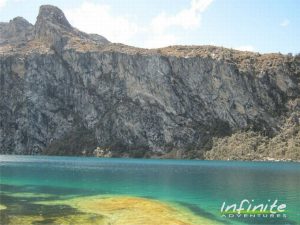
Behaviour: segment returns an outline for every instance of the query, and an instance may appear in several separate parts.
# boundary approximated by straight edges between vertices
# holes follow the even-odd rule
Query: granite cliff
[[[17,154],[93,155],[96,148],[98,152],[105,152],[110,156],[137,157],[166,157],[222,159],[243,159],[251,153],[243,151],[236,153],[232,158],[230,148],[237,149],[238,146],[221,147],[230,140],[243,139],[261,137],[269,143],[284,133],[288,121],[296,129],[290,137],[293,140],[299,140],[300,72],[300,57],[280,54],[262,54],[250,52],[244,52],[212,46],[174,46],[158,49],[143,49],[112,43],[100,35],[84,33],[72,27],[61,10],[53,6],[42,6],[34,26],[19,16],[8,23],[0,23],[0,153]],[[251,151],[257,158],[270,157],[299,160],[299,142],[296,141],[291,150],[292,154],[286,155],[286,150],[279,150],[275,157],[269,148],[261,148],[256,155],[257,147],[249,142]]]

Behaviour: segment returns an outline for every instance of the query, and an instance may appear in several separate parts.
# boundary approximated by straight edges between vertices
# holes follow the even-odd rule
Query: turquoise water
[[[0,156],[0,204],[5,205],[6,209],[0,210],[0,220],[2,224],[8,223],[11,215],[33,215],[37,213],[46,217],[48,213],[57,213],[51,208],[39,208],[38,213],[33,202],[37,200],[43,200],[43,197],[22,198],[22,193],[49,194],[61,197],[71,196],[114,195],[121,195],[142,197],[159,200],[165,202],[176,202],[188,208],[196,214],[226,224],[300,224],[300,163],[266,162],[237,162],[170,160],[120,159],[107,159],[72,157],[9,156]],[[242,199],[254,200],[255,203],[266,203],[275,200],[286,205],[286,218],[236,218],[227,218],[221,217],[220,210],[224,201],[228,204],[240,203]],[[12,195],[19,192],[18,196]]]

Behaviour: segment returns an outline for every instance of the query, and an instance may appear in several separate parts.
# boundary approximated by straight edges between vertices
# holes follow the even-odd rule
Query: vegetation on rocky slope
[[[300,161],[300,135],[299,114],[294,113],[291,117],[287,119],[284,125],[281,130],[276,136],[269,138],[257,132],[249,131],[239,131],[230,136],[223,138],[214,138],[213,143],[212,149],[205,154],[205,159],[218,160],[295,160]]]

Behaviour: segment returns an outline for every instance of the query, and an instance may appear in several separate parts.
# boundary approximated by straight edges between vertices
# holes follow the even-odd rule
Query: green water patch
[[[97,221],[102,221],[103,217],[100,215],[82,212],[77,209],[66,204],[53,204],[49,205],[36,203],[39,201],[57,201],[59,198],[53,196],[31,193],[19,193],[5,194],[1,193],[0,198],[1,203],[4,207],[0,210],[0,218],[1,224],[13,225],[18,224],[26,225],[27,224],[98,224]]]
[[[30,197],[26,196],[22,197],[21,194],[23,193],[17,193],[20,195],[13,195],[1,194],[0,199],[1,203],[6,206],[6,209],[0,211],[0,219],[3,224],[20,224],[22,217],[25,223],[28,220],[32,220],[32,222],[43,222],[46,218],[46,220],[53,219],[53,217],[58,217],[62,216],[75,215],[81,212],[67,205],[51,205],[51,206],[33,203],[36,201],[47,200],[51,200],[46,197]],[[34,196],[34,194],[31,195]]]

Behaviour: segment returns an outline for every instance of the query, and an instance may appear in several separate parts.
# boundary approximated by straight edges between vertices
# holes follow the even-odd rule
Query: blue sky
[[[120,42],[134,46],[152,48],[177,44],[190,45],[204,45],[208,44],[246,50],[264,52],[300,53],[300,0],[150,0],[64,0],[0,0],[0,21],[6,22],[17,16],[22,16],[32,23],[35,23],[39,6],[43,4],[54,4],[63,10],[72,25],[88,33],[99,33],[114,42]]]

